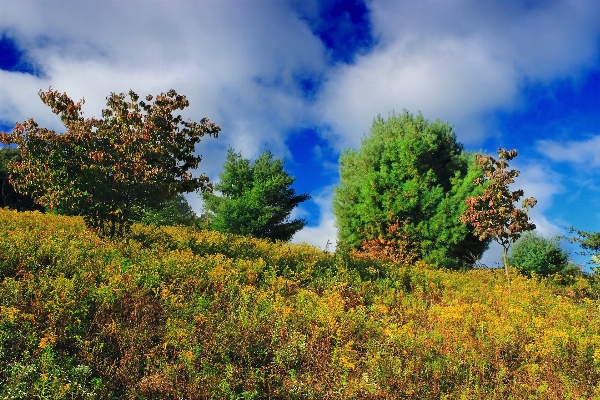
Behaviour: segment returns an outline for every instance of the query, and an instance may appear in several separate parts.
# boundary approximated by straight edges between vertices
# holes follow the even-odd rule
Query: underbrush
[[[291,399],[462,399],[600,398],[600,308],[592,287],[584,277],[573,278],[567,285],[554,279],[530,279],[513,274],[510,291],[501,270],[444,271],[421,263],[405,266],[354,259],[344,254],[330,254],[308,245],[293,245],[182,228],[134,226],[131,234],[121,241],[103,240],[86,230],[80,218],[0,210],[0,398],[20,398]]]

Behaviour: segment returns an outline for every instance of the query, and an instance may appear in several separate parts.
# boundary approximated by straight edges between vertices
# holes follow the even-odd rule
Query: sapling
[[[468,207],[462,214],[460,219],[463,223],[471,225],[481,240],[492,239],[501,245],[503,249],[503,259],[507,280],[510,285],[507,255],[510,245],[519,238],[523,232],[535,229],[536,225],[530,222],[527,213],[538,201],[534,198],[527,198],[522,201],[522,209],[518,209],[515,205],[525,193],[520,189],[513,191],[509,190],[509,185],[514,183],[514,178],[519,177],[520,171],[513,169],[508,170],[508,162],[517,156],[517,150],[508,150],[500,148],[498,151],[499,161],[490,156],[475,155],[476,160],[483,170],[483,174],[475,180],[475,184],[483,188],[483,195],[467,198],[466,203]]]

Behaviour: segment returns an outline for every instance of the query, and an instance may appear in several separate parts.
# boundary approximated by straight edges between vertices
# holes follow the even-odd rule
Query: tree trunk
[[[503,258],[505,269],[506,276],[508,285],[510,286],[509,269],[508,267],[507,256],[507,250],[505,249],[503,249]]]

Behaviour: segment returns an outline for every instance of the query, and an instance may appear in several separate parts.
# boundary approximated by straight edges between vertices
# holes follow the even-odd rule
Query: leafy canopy
[[[289,186],[297,179],[284,170],[284,162],[280,159],[274,159],[271,151],[265,151],[254,161],[242,158],[241,153],[236,153],[230,148],[220,176],[221,182],[215,185],[215,190],[220,191],[220,196],[210,192],[202,193],[211,228],[217,231],[285,241],[290,240],[294,234],[306,225],[305,220],[300,219],[288,220],[292,211],[298,204],[311,198],[308,194],[296,195],[294,189]]]
[[[166,201],[157,209],[148,209],[140,210],[141,217],[140,222],[146,225],[163,226],[202,226],[202,219],[195,214],[185,197],[181,194],[177,194],[173,198]]]
[[[135,92],[129,90],[129,95],[112,93],[107,99],[108,108],[102,111],[102,118],[84,118],[81,109],[84,100],[76,103],[63,93],[51,89],[47,92],[39,91],[40,98],[60,118],[66,129],[63,135],[41,127],[32,119],[16,124],[12,133],[0,134],[0,142],[7,144],[16,144],[20,151],[21,161],[8,163],[9,173],[18,178],[14,183],[16,190],[33,197],[35,201],[52,209],[59,209],[66,214],[83,215],[87,225],[103,235],[122,235],[124,230],[136,216],[135,209],[157,208],[166,200],[178,193],[212,189],[205,174],[195,179],[189,171],[197,168],[202,157],[194,155],[195,146],[205,134],[217,136],[220,128],[205,118],[198,122],[184,121],[181,115],[173,116],[173,112],[190,106],[188,100],[174,90],[158,95],[155,100],[149,94],[143,102]]]
[[[483,170],[483,174],[475,180],[476,184],[484,189],[482,195],[467,198],[466,203],[468,207],[460,218],[462,222],[474,227],[475,231],[481,240],[493,239],[503,247],[503,258],[508,280],[508,268],[507,253],[511,244],[519,238],[523,232],[535,229],[536,225],[530,222],[526,212],[538,202],[535,198],[527,198],[522,201],[523,210],[514,206],[525,193],[520,189],[512,191],[508,187],[520,173],[517,169],[508,170],[508,162],[517,156],[517,150],[508,150],[500,148],[498,151],[499,161],[488,155],[484,156],[475,155],[477,162]]]
[[[9,176],[9,172],[7,167],[8,163],[17,162],[20,160],[20,154],[17,149],[9,147],[0,148],[0,207],[6,207],[20,211],[31,211],[35,210],[40,211],[44,211],[44,207],[36,204],[31,197],[17,193],[14,189]]]
[[[443,267],[461,268],[470,266],[479,258],[487,247],[487,242],[480,242],[472,233],[472,228],[459,223],[459,218],[465,207],[465,199],[481,191],[472,182],[480,171],[471,154],[464,152],[451,126],[438,120],[431,123],[420,115],[414,116],[406,111],[401,115],[392,115],[386,120],[380,117],[375,119],[369,137],[364,138],[358,151],[350,150],[343,152],[340,158],[340,185],[334,189],[333,208],[338,229],[338,246],[342,249],[353,249],[363,253],[382,254],[396,261],[410,262],[421,259]]]

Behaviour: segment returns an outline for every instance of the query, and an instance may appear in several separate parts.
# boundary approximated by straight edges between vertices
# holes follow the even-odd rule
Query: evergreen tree
[[[577,253],[581,255],[591,256],[590,262],[597,265],[591,268],[595,271],[600,271],[600,250],[600,232],[591,232],[579,230],[570,226],[569,233],[578,235],[574,237],[562,237],[572,243],[577,243],[581,248],[583,250]]]
[[[206,192],[202,194],[211,228],[217,231],[248,235],[260,238],[288,241],[298,231],[306,225],[306,221],[301,219],[289,220],[290,213],[299,204],[311,198],[308,194],[296,195],[294,189],[289,186],[295,181],[295,177],[290,176],[284,169],[284,162],[280,159],[274,159],[271,152],[265,151],[254,161],[242,158],[241,153],[236,153],[230,148],[220,177],[221,181],[215,185],[215,190],[221,193],[220,197],[213,193]]]
[[[471,154],[464,152],[461,144],[457,142],[452,127],[439,121],[429,122],[420,115],[414,116],[406,111],[401,115],[392,115],[386,120],[380,117],[375,119],[369,137],[364,138],[359,151],[347,150],[340,156],[340,184],[335,189],[333,207],[338,229],[338,247],[345,250],[371,251],[374,243],[385,243],[399,252],[410,253],[396,258],[410,262],[418,258],[442,267],[461,268],[470,266],[481,256],[490,241],[481,242],[472,234],[472,227],[461,224],[458,219],[466,207],[465,198],[481,192],[472,182],[481,173]]]

